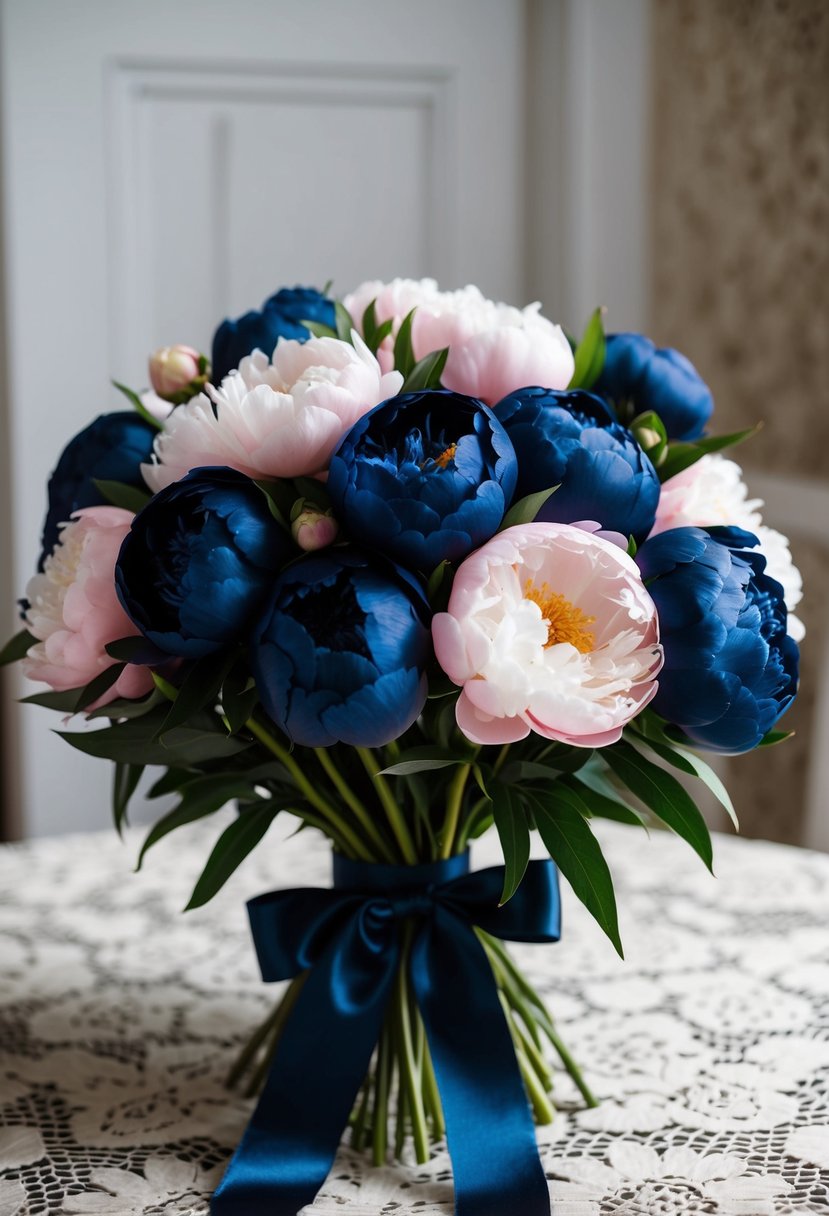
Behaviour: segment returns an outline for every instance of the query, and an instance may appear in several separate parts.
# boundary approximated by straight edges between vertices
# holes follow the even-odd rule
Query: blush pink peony
[[[107,643],[139,633],[122,608],[115,590],[114,571],[121,545],[135,516],[116,507],[90,507],[75,513],[69,523],[63,524],[57,544],[45,563],[44,570],[30,579],[25,593],[29,604],[25,618],[28,629],[39,641],[30,648],[21,668],[29,679],[46,682],[53,690],[63,691],[83,687],[115,661],[104,650]],[[128,664],[111,688],[87,709],[106,704],[119,697],[134,699],[145,695],[154,685],[148,668]]]
[[[357,324],[361,324],[364,310],[374,299],[377,322],[393,319],[393,335],[408,312],[416,308],[412,329],[413,351],[417,359],[448,346],[450,351],[441,381],[446,388],[479,398],[491,406],[518,388],[533,384],[557,390],[568,387],[575,365],[571,348],[561,328],[542,316],[538,302],[521,309],[486,299],[477,287],[469,286],[457,291],[441,292],[433,279],[415,280],[397,279],[387,284],[375,280],[362,284],[343,301]],[[384,366],[391,367],[392,339],[387,339],[377,354]]]
[[[395,371],[385,373],[357,333],[353,345],[331,338],[313,338],[304,343],[280,338],[271,361],[259,350],[242,360],[238,371],[227,376],[219,388],[208,387],[209,395],[201,394],[173,411],[155,441],[153,463],[141,465],[145,481],[154,492],[180,479],[194,467],[227,466],[252,477],[293,477],[323,473],[341,438],[360,417],[376,405],[399,392],[403,377]]]
[[[612,541],[570,524],[536,523],[505,529],[466,559],[457,571],[447,611],[433,617],[433,639],[438,662],[452,681],[463,688],[455,709],[459,728],[473,743],[500,744],[518,741],[534,731],[549,739],[577,746],[598,747],[617,742],[625,725],[654,697],[662,659],[656,610],[633,560]]]

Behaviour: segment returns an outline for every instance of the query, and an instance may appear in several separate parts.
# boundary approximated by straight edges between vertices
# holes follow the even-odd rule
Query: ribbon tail
[[[395,942],[382,951],[372,950],[358,914],[343,935],[332,942],[312,968],[283,1031],[268,1079],[250,1122],[211,1202],[211,1216],[293,1216],[313,1199],[327,1177],[376,1044],[400,954]]]
[[[445,1116],[448,1146],[454,1174],[456,1216],[551,1216],[549,1189],[538,1151],[533,1119],[518,1068],[512,1040],[497,993],[494,977],[485,952],[468,923],[439,906],[430,925],[424,926],[414,941],[410,972],[425,1026]]]

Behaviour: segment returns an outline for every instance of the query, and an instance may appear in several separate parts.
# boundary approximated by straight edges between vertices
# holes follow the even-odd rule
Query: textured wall
[[[736,455],[745,466],[824,481],[829,477],[829,2],[825,0],[653,0],[653,52],[652,333],[656,339],[686,352],[713,386],[717,403],[716,430],[735,430],[762,418],[765,429]],[[826,641],[826,605],[829,601],[828,550],[803,543],[792,548],[807,580],[807,600],[802,615],[810,629],[802,651],[804,693],[784,724],[798,728],[798,738],[765,754],[730,763],[728,779],[747,833],[797,842],[805,771],[809,758],[810,707],[816,690],[808,685]]]

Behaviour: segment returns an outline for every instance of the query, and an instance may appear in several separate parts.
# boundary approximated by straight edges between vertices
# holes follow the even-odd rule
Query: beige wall
[[[655,339],[685,351],[712,385],[717,403],[717,430],[737,430],[761,418],[765,429],[735,456],[746,467],[829,483],[829,3],[825,0],[653,0],[652,330]],[[784,724],[799,734],[786,745],[729,765],[728,779],[746,834],[799,841],[805,776],[813,748],[811,717],[827,635],[825,606],[829,603],[829,547],[795,537],[792,549],[808,588],[801,615],[809,628],[802,650],[802,694]]]

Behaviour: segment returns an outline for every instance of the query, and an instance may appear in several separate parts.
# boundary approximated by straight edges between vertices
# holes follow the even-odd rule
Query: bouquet
[[[710,868],[711,840],[686,778],[702,780],[733,817],[728,793],[699,750],[735,754],[784,739],[776,724],[797,692],[800,580],[784,537],[765,526],[736,465],[720,452],[751,434],[711,435],[712,394],[685,357],[638,334],[606,334],[598,309],[577,342],[532,306],[520,310],[485,299],[475,287],[443,293],[433,281],[366,282],[341,301],[309,288],[280,289],[261,309],[219,325],[208,357],[179,344],[151,356],[149,392],[119,386],[131,408],[102,415],[69,443],[52,474],[39,568],[25,590],[24,627],[1,654],[50,690],[25,698],[95,726],[61,733],[71,746],[114,763],[112,810],[119,831],[145,767],[161,766],[148,797],[175,794],[175,804],[149,831],[138,859],[170,832],[235,802],[237,815],[218,837],[187,907],[211,899],[281,814],[325,834],[334,849],[334,890],[273,892],[250,902],[250,919],[264,979],[290,979],[280,1004],[242,1052],[230,1079],[262,1097],[214,1202],[214,1212],[295,1213],[320,1187],[345,1125],[379,1165],[410,1141],[419,1162],[446,1132],[455,1175],[458,1211],[473,1216],[509,1210],[532,1216],[550,1211],[531,1122],[552,1119],[550,1044],[589,1104],[594,1101],[544,1005],[510,957],[505,940],[555,941],[559,935],[558,869],[621,954],[613,882],[591,823],[604,817],[640,828],[657,822],[681,836]],[[469,874],[469,841],[497,831],[504,866]],[[534,832],[552,860],[529,861]]]

